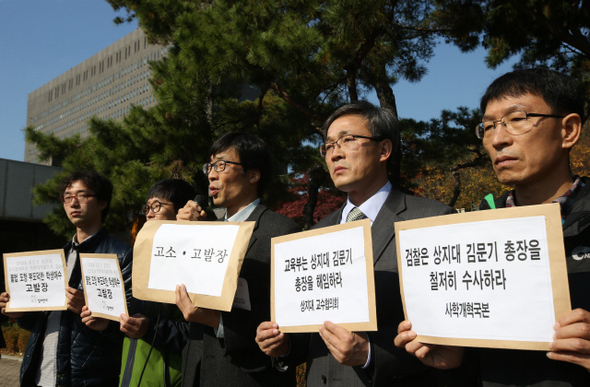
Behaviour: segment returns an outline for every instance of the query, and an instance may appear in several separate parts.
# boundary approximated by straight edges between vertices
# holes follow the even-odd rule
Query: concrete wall
[[[45,182],[50,179],[61,170],[61,168],[4,159],[0,159],[0,219],[10,220],[31,221],[41,221],[52,209],[53,205],[46,204],[39,206],[34,206],[32,202],[33,197],[32,190],[35,185]]]

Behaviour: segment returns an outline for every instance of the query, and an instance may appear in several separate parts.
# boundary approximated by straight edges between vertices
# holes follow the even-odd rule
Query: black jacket
[[[582,367],[569,363],[551,360],[547,358],[544,351],[509,350],[499,349],[474,349],[478,357],[480,380],[480,386],[502,386],[507,385],[530,386],[590,386],[590,373]],[[577,194],[570,213],[566,218],[563,227],[565,249],[569,284],[572,309],[581,308],[590,311],[590,179],[584,176],[583,181],[586,185]],[[496,200],[495,204],[497,208],[504,208],[508,192]],[[489,209],[489,205],[484,201],[480,207],[482,209]]]
[[[247,281],[251,305],[251,311],[235,308],[228,312],[222,312],[225,339],[216,338],[213,328],[195,323],[190,323],[189,340],[183,353],[182,382],[183,387],[204,386],[230,386],[234,387],[275,386],[287,387],[296,385],[295,369],[291,368],[286,372],[279,372],[274,369],[270,358],[262,352],[255,341],[257,327],[261,322],[270,320],[270,282],[271,238],[299,231],[297,224],[287,217],[271,211],[263,205],[258,205],[246,221],[256,221],[239,276]]]
[[[65,386],[118,385],[123,335],[119,329],[119,323],[111,322],[108,328],[101,332],[90,329],[81,322],[80,316],[67,310],[60,313],[61,317],[57,350],[57,378],[56,385]],[[21,387],[34,386],[36,375],[40,365],[44,337],[49,312],[31,312],[17,320],[20,326],[31,331],[21,368]],[[91,238],[81,243],[78,248],[79,253],[112,253],[117,254],[123,277],[128,301],[131,295],[131,274],[132,260],[131,247],[109,236],[106,230],[102,229]],[[69,286],[83,290],[79,259],[77,260],[72,274],[69,280]],[[67,256],[72,246],[71,242],[64,247]]]

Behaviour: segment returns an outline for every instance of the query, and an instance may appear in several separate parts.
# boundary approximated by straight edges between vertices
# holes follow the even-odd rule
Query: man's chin
[[[497,174],[497,178],[498,180],[501,184],[513,187],[516,183],[517,185],[519,181],[518,177],[513,175],[514,174],[506,173],[507,172],[503,173]]]
[[[214,196],[212,197],[213,201],[213,204],[218,207],[227,207],[224,204],[226,203],[219,197]]]
[[[335,179],[333,182],[335,187],[339,190],[343,192],[348,192],[349,189],[352,184],[348,179],[340,178],[342,179]]]

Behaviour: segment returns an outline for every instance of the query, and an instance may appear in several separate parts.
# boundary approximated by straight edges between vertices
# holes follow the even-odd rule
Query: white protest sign
[[[556,234],[561,235],[559,206],[545,205],[462,214],[396,223],[398,258],[405,310],[419,341],[442,344],[547,350],[554,333],[553,326],[559,315],[569,308],[563,240],[555,239]]]
[[[176,285],[185,284],[188,292],[219,297],[221,293],[223,282],[229,261],[230,254],[239,229],[238,225],[231,225],[220,228],[202,228],[197,234],[191,229],[181,225],[165,224],[159,228],[153,240],[152,257],[148,287],[152,289],[175,290]]]
[[[377,330],[375,308],[374,281],[370,220],[366,219],[361,221],[289,235],[272,239],[271,317],[280,327],[282,332],[316,332],[323,323],[328,320],[353,330],[363,330],[368,331]]]
[[[119,316],[123,313],[127,314],[127,308],[124,284],[116,254],[80,254],[80,259],[86,304],[94,316],[102,317],[119,322]]]
[[[178,221],[158,221],[154,220],[146,223],[138,235],[134,248],[133,277],[133,296],[140,299],[161,302],[174,303],[176,286],[184,283],[194,305],[211,309],[227,311],[231,310],[242,264],[256,222],[200,222]]]
[[[65,259],[63,250],[49,250],[43,251],[4,254],[4,261],[6,289],[10,296],[10,301],[7,305],[6,312],[34,311],[66,310],[66,300],[67,272],[65,268]]]

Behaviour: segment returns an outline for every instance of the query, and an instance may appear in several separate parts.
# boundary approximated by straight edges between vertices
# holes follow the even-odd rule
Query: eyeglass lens
[[[154,214],[159,212],[161,210],[162,204],[162,203],[156,201],[150,205],[149,204],[145,204],[142,209],[142,211],[146,216],[149,212],[151,210]]]
[[[83,193],[77,193],[79,194],[63,196],[62,198],[62,202],[66,204],[71,204],[74,198],[81,204],[83,204],[87,202],[90,197],[94,196],[96,195],[92,195]]]

